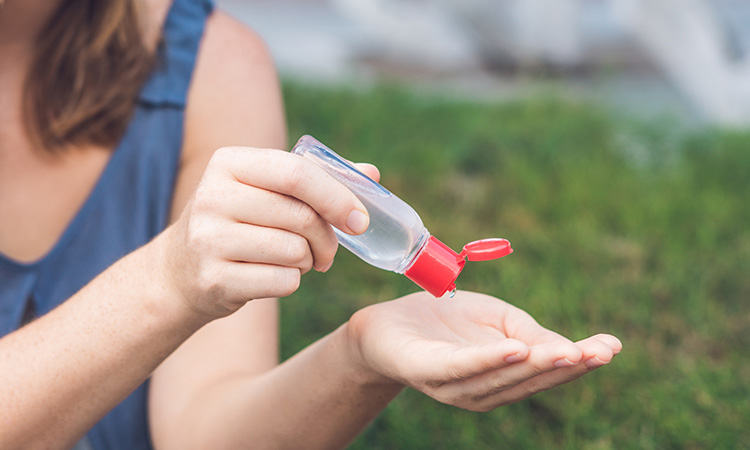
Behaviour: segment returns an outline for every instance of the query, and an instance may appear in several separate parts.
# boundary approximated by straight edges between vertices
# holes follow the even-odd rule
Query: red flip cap
[[[466,260],[473,261],[484,261],[502,258],[513,252],[509,241],[505,239],[486,239],[472,242],[465,245],[460,254],[455,252],[439,240],[431,236],[424,248],[411,266],[404,274],[418,285],[436,297],[440,297],[456,288],[455,281],[465,265]]]

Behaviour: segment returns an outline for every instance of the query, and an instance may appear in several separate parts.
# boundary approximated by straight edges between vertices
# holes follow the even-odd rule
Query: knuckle
[[[232,156],[237,152],[237,148],[230,146],[224,146],[226,147],[221,147],[214,151],[211,157],[209,164],[213,165],[217,164],[221,165],[228,161],[232,161]]]
[[[445,366],[444,373],[447,379],[452,381],[464,379],[471,374],[471,368],[467,366],[467,359],[465,353],[467,350],[464,348],[454,348],[451,352]],[[489,368],[482,360],[482,359],[478,353],[477,347],[473,347],[473,356],[472,361],[478,360],[482,363],[480,367],[483,371]]]
[[[550,386],[540,381],[535,379],[531,379],[526,382],[523,387],[523,391],[526,395],[525,396],[527,397],[550,389]]]
[[[226,196],[222,194],[220,187],[216,184],[207,180],[203,180],[196,189],[194,193],[191,209],[194,214],[198,214],[215,212],[221,209],[222,199]]]
[[[467,406],[464,408],[477,412],[489,412],[501,406],[512,403],[514,402],[513,397],[507,391],[500,393],[486,393],[482,395],[475,395],[467,402]]]
[[[285,191],[290,192],[294,192],[298,191],[303,182],[309,175],[309,168],[308,163],[301,158],[292,158],[286,162],[287,166],[287,176],[284,177],[283,184]]]
[[[237,161],[247,160],[248,157],[253,157],[257,154],[254,152],[248,152],[249,147],[228,146],[222,147],[214,151],[205,169],[203,179],[217,178],[224,178],[228,177],[233,179],[237,179],[237,172],[242,173],[242,165],[238,165]]]
[[[428,389],[433,390],[438,389],[447,384],[451,382],[439,379],[428,379],[423,382],[425,388]]]
[[[306,204],[302,202],[297,202],[296,209],[294,213],[296,217],[296,221],[298,225],[302,231],[308,231],[312,229],[320,223],[320,217],[315,210]]]
[[[462,371],[462,367],[453,360],[452,360],[445,366],[445,375],[447,379],[452,381],[457,380],[464,378],[463,372]]]
[[[194,219],[196,220],[191,220],[188,226],[185,239],[186,239],[186,246],[198,254],[208,253],[212,248],[211,241],[212,243],[211,234],[208,230],[208,226],[200,219]]]
[[[476,403],[469,405],[468,410],[475,412],[481,412],[485,413],[491,411],[496,408],[491,404],[489,403]]]
[[[277,295],[284,297],[292,294],[299,288],[301,279],[301,273],[299,269],[287,268],[278,271],[277,280]]]
[[[461,390],[458,390],[446,395],[436,396],[432,396],[441,402],[459,407],[463,409],[470,409],[476,402],[471,396],[467,395],[467,393]]]
[[[343,196],[335,189],[331,189],[328,193],[316,208],[321,215],[330,218],[337,218],[342,221],[342,223],[346,221],[346,217],[343,216],[344,212],[349,212],[354,207],[352,201],[345,196]],[[349,195],[353,198],[353,194]]]
[[[475,400],[480,400],[489,396],[493,396],[514,391],[517,388],[524,383],[528,383],[529,381],[534,379],[535,375],[530,373],[529,373],[520,378],[516,376],[509,377],[501,375],[494,376],[485,381],[481,394],[476,397]]]
[[[194,192],[192,201],[191,210],[194,212],[198,212],[204,210],[206,206],[210,204],[210,189],[207,184],[202,182],[198,186]]]
[[[334,238],[330,245],[323,246],[322,250],[319,255],[320,260],[326,264],[331,263],[334,259],[337,253],[339,244],[337,240]]]
[[[207,298],[214,299],[226,297],[227,293],[226,284],[223,279],[224,275],[220,269],[214,264],[204,264],[199,267],[197,278],[197,287]]]
[[[493,380],[488,384],[487,393],[484,395],[491,395],[499,393],[506,390],[509,386],[502,380]]]
[[[289,263],[296,265],[303,263],[307,259],[308,249],[307,241],[303,238],[292,237],[286,240],[286,258]]]
[[[470,395],[465,394],[461,395],[457,395],[441,401],[447,404],[453,405],[462,409],[475,412],[486,412],[493,408],[487,408],[487,404],[485,400],[486,396]]]
[[[530,377],[536,376],[546,372],[551,368],[547,367],[543,361],[534,359],[530,359],[530,366],[529,364],[530,369],[528,375]]]
[[[311,257],[307,257],[301,261],[300,262],[296,267],[301,271],[301,274],[304,274],[308,272],[312,269],[313,264],[312,263],[312,259]]]

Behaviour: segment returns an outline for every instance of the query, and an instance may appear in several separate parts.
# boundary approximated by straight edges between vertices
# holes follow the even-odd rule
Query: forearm
[[[344,447],[401,391],[402,386],[359,369],[352,362],[345,325],[267,373],[253,378],[238,377],[213,384],[205,388],[184,409],[181,417],[164,425],[175,428],[168,433],[169,439],[162,442],[156,441],[157,449],[216,448],[221,449],[257,448],[290,449],[331,449]]]
[[[120,260],[54,311],[0,340],[0,448],[64,448],[72,446],[87,430],[145,380],[157,365],[201,324],[187,308],[170,298],[152,266],[154,259],[153,250],[147,246]]]

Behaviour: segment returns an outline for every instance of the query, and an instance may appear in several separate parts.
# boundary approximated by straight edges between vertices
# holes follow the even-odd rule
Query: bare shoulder
[[[182,161],[173,208],[173,218],[177,217],[199,180],[208,161],[215,150],[224,146],[245,146],[283,149],[287,146],[285,120],[279,80],[270,54],[265,44],[257,34],[222,11],[215,11],[208,19],[199,50],[187,101]]]
[[[244,71],[245,76],[265,70],[274,72],[272,59],[265,44],[259,35],[234,18],[220,10],[216,10],[207,21],[200,54],[198,70],[218,71],[221,67]],[[202,63],[206,67],[199,67]]]
[[[191,117],[198,117],[203,121],[219,122],[223,129],[221,134],[236,140],[222,145],[245,145],[269,147],[285,143],[285,136],[277,135],[284,129],[277,129],[275,135],[266,136],[269,122],[279,122],[275,128],[284,122],[278,77],[271,57],[263,41],[258,35],[230,16],[217,10],[208,20],[202,42],[188,99],[188,126],[199,127],[201,123],[190,122]],[[256,122],[264,126],[253,126]]]

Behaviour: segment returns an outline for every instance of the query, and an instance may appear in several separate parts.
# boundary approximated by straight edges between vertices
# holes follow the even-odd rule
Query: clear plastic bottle
[[[455,289],[455,281],[464,266],[466,257],[472,261],[495,259],[511,253],[510,243],[504,239],[487,239],[467,244],[459,255],[430,234],[413,208],[379,184],[362,173],[347,161],[311,136],[302,136],[291,152],[315,163],[352,191],[366,207],[370,216],[369,228],[361,235],[351,236],[333,227],[339,242],[350,251],[373,266],[405,275],[423,288],[437,297]]]

